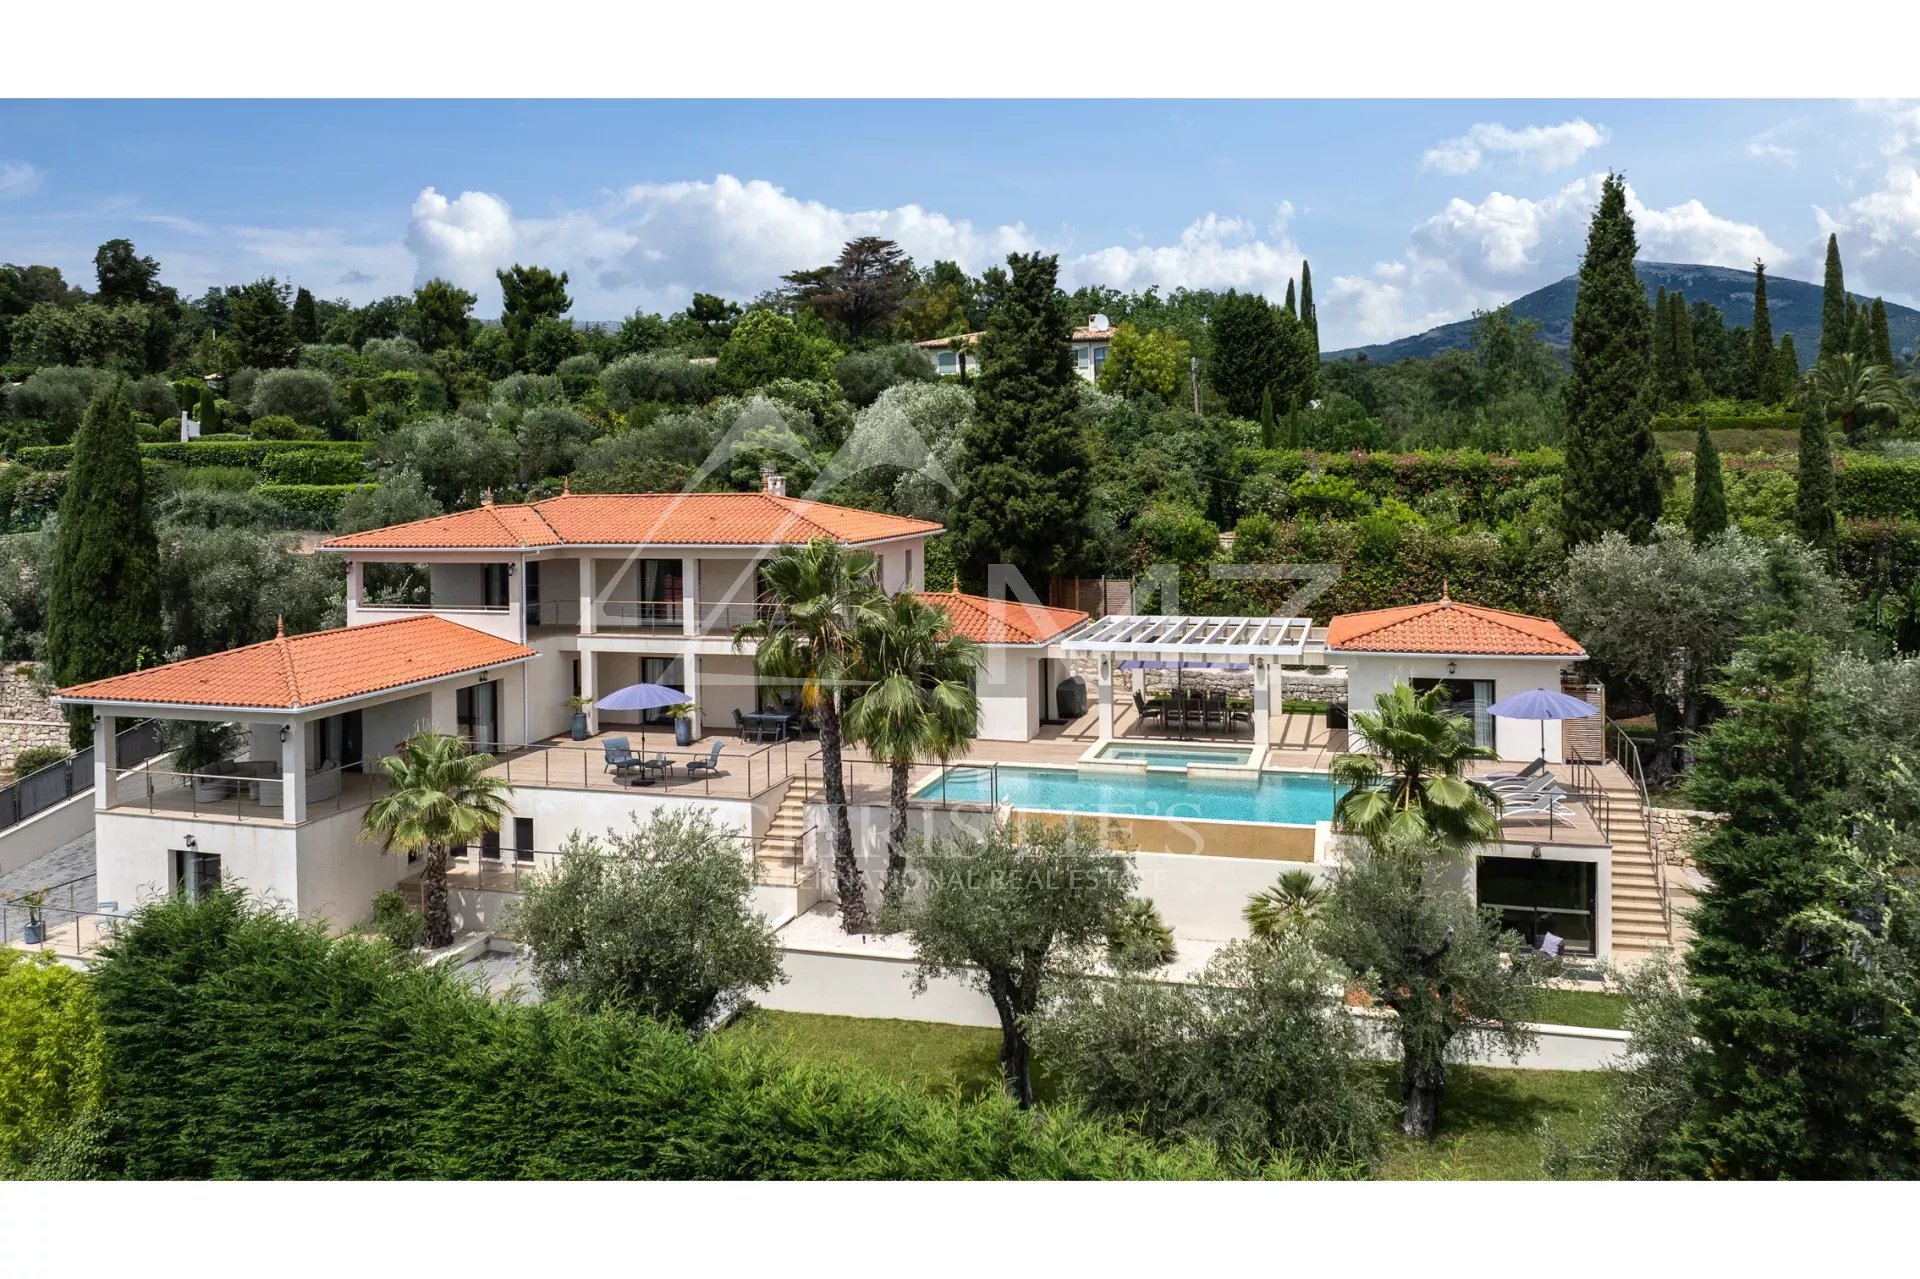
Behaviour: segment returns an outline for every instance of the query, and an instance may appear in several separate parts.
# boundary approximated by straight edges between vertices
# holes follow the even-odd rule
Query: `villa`
[[[700,803],[737,834],[756,871],[756,905],[777,921],[799,917],[832,894],[817,745],[791,692],[756,675],[753,644],[733,640],[743,622],[776,617],[759,570],[780,548],[823,538],[872,553],[885,591],[917,593],[983,646],[981,734],[962,758],[916,766],[911,779],[913,824],[923,834],[1008,815],[1094,819],[1139,861],[1142,885],[1178,932],[1207,939],[1243,935],[1243,903],[1289,865],[1323,871],[1333,860],[1331,758],[1365,748],[1346,715],[1397,682],[1445,686],[1501,769],[1545,770],[1558,799],[1512,804],[1497,841],[1477,850],[1461,881],[1529,938],[1554,934],[1575,954],[1622,959],[1671,944],[1665,889],[1649,851],[1643,794],[1604,750],[1604,691],[1580,677],[1585,652],[1553,622],[1450,600],[1331,618],[1107,615],[925,588],[925,545],[937,524],[791,498],[771,472],[758,493],[563,495],[523,505],[493,505],[325,541],[348,565],[347,624],[62,689],[59,701],[91,708],[101,749],[92,767],[99,910],[108,915],[163,891],[197,892],[223,879],[341,926],[365,916],[375,892],[416,883],[417,868],[362,841],[363,812],[385,787],[375,763],[422,726],[465,736],[512,784],[510,821],[456,862],[454,905],[462,928],[486,929],[524,870],[550,866],[571,834],[619,829],[662,809]],[[112,756],[115,730],[135,718],[213,721],[238,726],[232,757],[179,771],[168,756],[123,769]],[[855,757],[847,770],[862,861],[875,869],[884,857],[886,769]],[[1532,689],[1563,690],[1594,705],[1595,717],[1561,722],[1514,720],[1487,712],[1500,699]],[[689,713],[602,710],[592,703],[637,682],[682,689]],[[638,776],[611,763],[622,748],[656,763]]]
[[[1105,314],[1090,315],[1087,325],[1075,327],[1069,338],[1070,356],[1075,373],[1087,381],[1096,381],[1110,349],[1114,326]],[[934,363],[935,371],[942,376],[963,376],[978,369],[977,346],[982,336],[982,332],[971,332],[953,337],[924,340],[915,344]]]

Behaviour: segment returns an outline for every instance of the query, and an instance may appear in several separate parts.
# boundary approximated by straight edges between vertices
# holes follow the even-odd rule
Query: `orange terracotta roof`
[[[1071,336],[1073,341],[1110,340],[1115,330],[1111,327],[1104,329],[1099,329],[1083,326],[1074,329]]]
[[[941,531],[937,523],[757,492],[733,493],[563,495],[520,506],[491,506],[331,539],[321,545],[333,549],[513,549],[569,545],[769,545],[805,542],[820,538],[856,543]]]
[[[920,593],[919,598],[947,613],[957,633],[983,643],[1010,644],[1036,644],[1052,639],[1086,622],[1090,616],[1082,611],[1042,606],[949,591]]]
[[[922,348],[946,348],[955,340],[963,340],[968,346],[977,345],[984,331],[976,331],[964,334],[919,341],[915,345]]]
[[[1452,601],[1444,596],[1438,602],[1333,616],[1327,631],[1326,648],[1331,651],[1446,654],[1585,657],[1585,650],[1552,620]]]
[[[537,655],[533,649],[430,615],[276,638],[272,640],[61,689],[57,696],[69,702],[132,702],[166,706],[224,706],[286,710],[308,708],[419,682],[524,660]]]

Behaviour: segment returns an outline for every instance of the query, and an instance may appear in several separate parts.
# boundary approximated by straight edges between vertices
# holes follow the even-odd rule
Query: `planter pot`
[[[39,921],[30,921],[24,927],[24,943],[30,946],[41,945],[45,939],[45,925]]]
[[[687,719],[675,719],[674,732],[676,744],[681,747],[686,747],[692,744],[691,720]]]
[[[570,724],[571,739],[578,741],[585,740],[589,737],[588,722],[588,717],[584,710],[572,713]]]

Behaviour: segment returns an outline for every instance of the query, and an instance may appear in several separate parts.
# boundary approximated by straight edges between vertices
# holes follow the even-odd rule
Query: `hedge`
[[[1773,413],[1718,416],[1708,416],[1704,420],[1710,431],[1718,435],[1721,431],[1744,430],[1789,430],[1798,433],[1799,415],[1790,411]],[[1694,433],[1703,419],[1697,413],[1655,417],[1653,425],[1656,432],[1679,432]]]
[[[83,975],[56,963],[52,956],[0,947],[0,1177],[11,1177],[40,1157],[65,1129],[95,1113],[101,1105],[105,1071],[105,1046],[90,984]]]
[[[1777,455],[1797,454],[1799,447],[1799,432],[1796,428],[1784,429],[1761,429],[1711,430],[1714,442],[1723,456],[1757,453]],[[1663,453],[1692,453],[1697,443],[1697,432],[1690,430],[1656,431],[1656,444]]]
[[[370,483],[357,484],[259,484],[252,490],[260,496],[294,512],[315,517],[325,524],[330,524],[346,496],[357,490],[377,487]]]
[[[266,453],[261,457],[258,469],[262,483],[286,485],[351,485],[369,482],[370,477],[362,457],[357,453],[336,449],[309,448]]]
[[[233,466],[258,470],[267,454],[291,451],[323,451],[336,452],[357,458],[364,455],[364,444],[358,441],[270,440],[200,440],[187,442],[171,441],[139,445],[143,460],[176,463],[192,466]],[[22,447],[15,456],[19,463],[37,470],[59,470],[69,466],[72,445]]]
[[[327,937],[322,924],[254,910],[238,893],[213,892],[199,902],[168,900],[143,905],[91,974],[106,1042],[108,1108],[100,1174],[143,1179],[748,1179],[1177,1178],[1301,1174],[1298,1164],[1249,1166],[1204,1144],[1160,1145],[1115,1125],[1056,1107],[1041,1123],[998,1096],[975,1100],[940,1099],[847,1067],[794,1064],[720,1033],[697,1040],[626,1011],[585,1012],[571,1002],[495,1003],[453,969],[412,965],[384,941]]]
[[[40,528],[45,520],[57,512],[66,488],[67,472],[63,470],[46,472],[29,470],[23,466],[0,466],[0,534],[31,531]]]

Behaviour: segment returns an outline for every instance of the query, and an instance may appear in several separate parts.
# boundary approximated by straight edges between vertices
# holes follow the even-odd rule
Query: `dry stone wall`
[[[35,685],[36,666],[31,663],[0,663],[0,771],[11,771],[15,759],[22,750],[36,746],[65,747],[67,743],[67,726],[59,711]]]
[[[1647,812],[1656,856],[1671,866],[1688,867],[1694,865],[1692,851],[1696,842],[1707,830],[1725,820],[1726,815],[1698,810],[1649,808]]]

